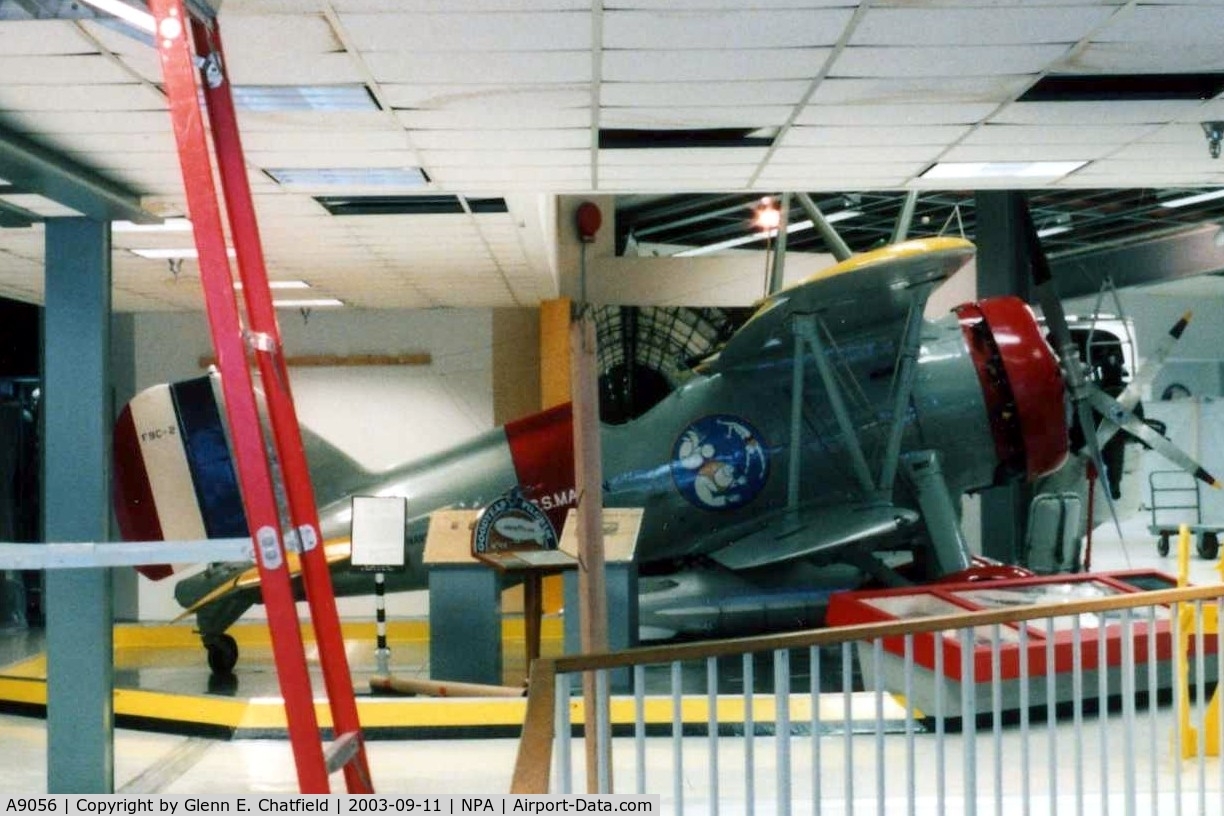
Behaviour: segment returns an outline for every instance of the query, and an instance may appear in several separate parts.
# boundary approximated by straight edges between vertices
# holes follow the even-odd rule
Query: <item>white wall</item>
[[[428,366],[291,368],[290,375],[301,422],[372,470],[382,470],[453,445],[492,427],[492,310],[439,309],[404,311],[315,311],[306,322],[294,311],[279,315],[286,355],[430,353],[433,361]],[[199,358],[211,355],[211,344],[204,314],[148,313],[134,316],[136,389],[202,375]],[[170,620],[181,611],[172,598],[174,578],[154,583],[141,577],[139,591],[139,613],[142,620]],[[390,614],[423,614],[427,606],[418,592],[387,599]],[[374,614],[371,599],[341,600],[341,614],[367,618]],[[248,615],[260,617],[262,606]]]

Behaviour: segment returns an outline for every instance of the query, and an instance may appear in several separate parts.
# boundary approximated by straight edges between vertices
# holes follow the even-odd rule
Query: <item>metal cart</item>
[[[1224,525],[1204,523],[1202,517],[1202,505],[1199,481],[1190,474],[1181,470],[1152,471],[1149,476],[1151,523],[1148,528],[1150,533],[1158,536],[1157,550],[1161,556],[1166,556],[1170,548],[1170,538],[1178,533],[1181,524],[1187,524],[1195,538],[1197,552],[1204,559],[1215,559],[1219,551],[1219,534]]]

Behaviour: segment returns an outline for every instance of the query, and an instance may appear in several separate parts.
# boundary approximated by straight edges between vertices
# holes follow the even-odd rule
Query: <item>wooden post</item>
[[[581,646],[583,653],[607,651],[607,606],[602,521],[602,474],[596,362],[596,338],[594,322],[588,310],[576,311],[570,330],[572,377],[575,478],[578,497],[576,512],[579,552],[578,575]],[[598,792],[596,725],[597,711],[594,673],[588,672],[583,675],[584,725],[588,793]]]

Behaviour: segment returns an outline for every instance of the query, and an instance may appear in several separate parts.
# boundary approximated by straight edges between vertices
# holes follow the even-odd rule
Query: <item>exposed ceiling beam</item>
[[[147,224],[161,223],[162,218],[143,209],[136,193],[10,130],[0,127],[0,177],[33,193],[37,193],[92,218],[102,221],[125,220]]]
[[[1061,297],[1066,298],[1095,294],[1106,277],[1112,278],[1114,285],[1119,288],[1156,283],[1224,271],[1224,247],[1218,239],[1222,229],[1217,223],[1204,226],[1136,244],[1066,257],[1052,261],[1052,270]]]

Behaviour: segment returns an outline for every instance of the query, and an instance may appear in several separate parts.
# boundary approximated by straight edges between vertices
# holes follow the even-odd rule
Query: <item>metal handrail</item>
[[[527,708],[511,785],[511,793],[549,793],[554,731],[555,679],[558,674],[744,655],[749,653],[825,646],[913,634],[920,634],[1034,620],[1210,600],[1224,599],[1224,584],[1130,593],[1096,599],[1033,605],[888,622],[836,627],[780,634],[651,647],[584,655],[537,658],[531,665]]]

